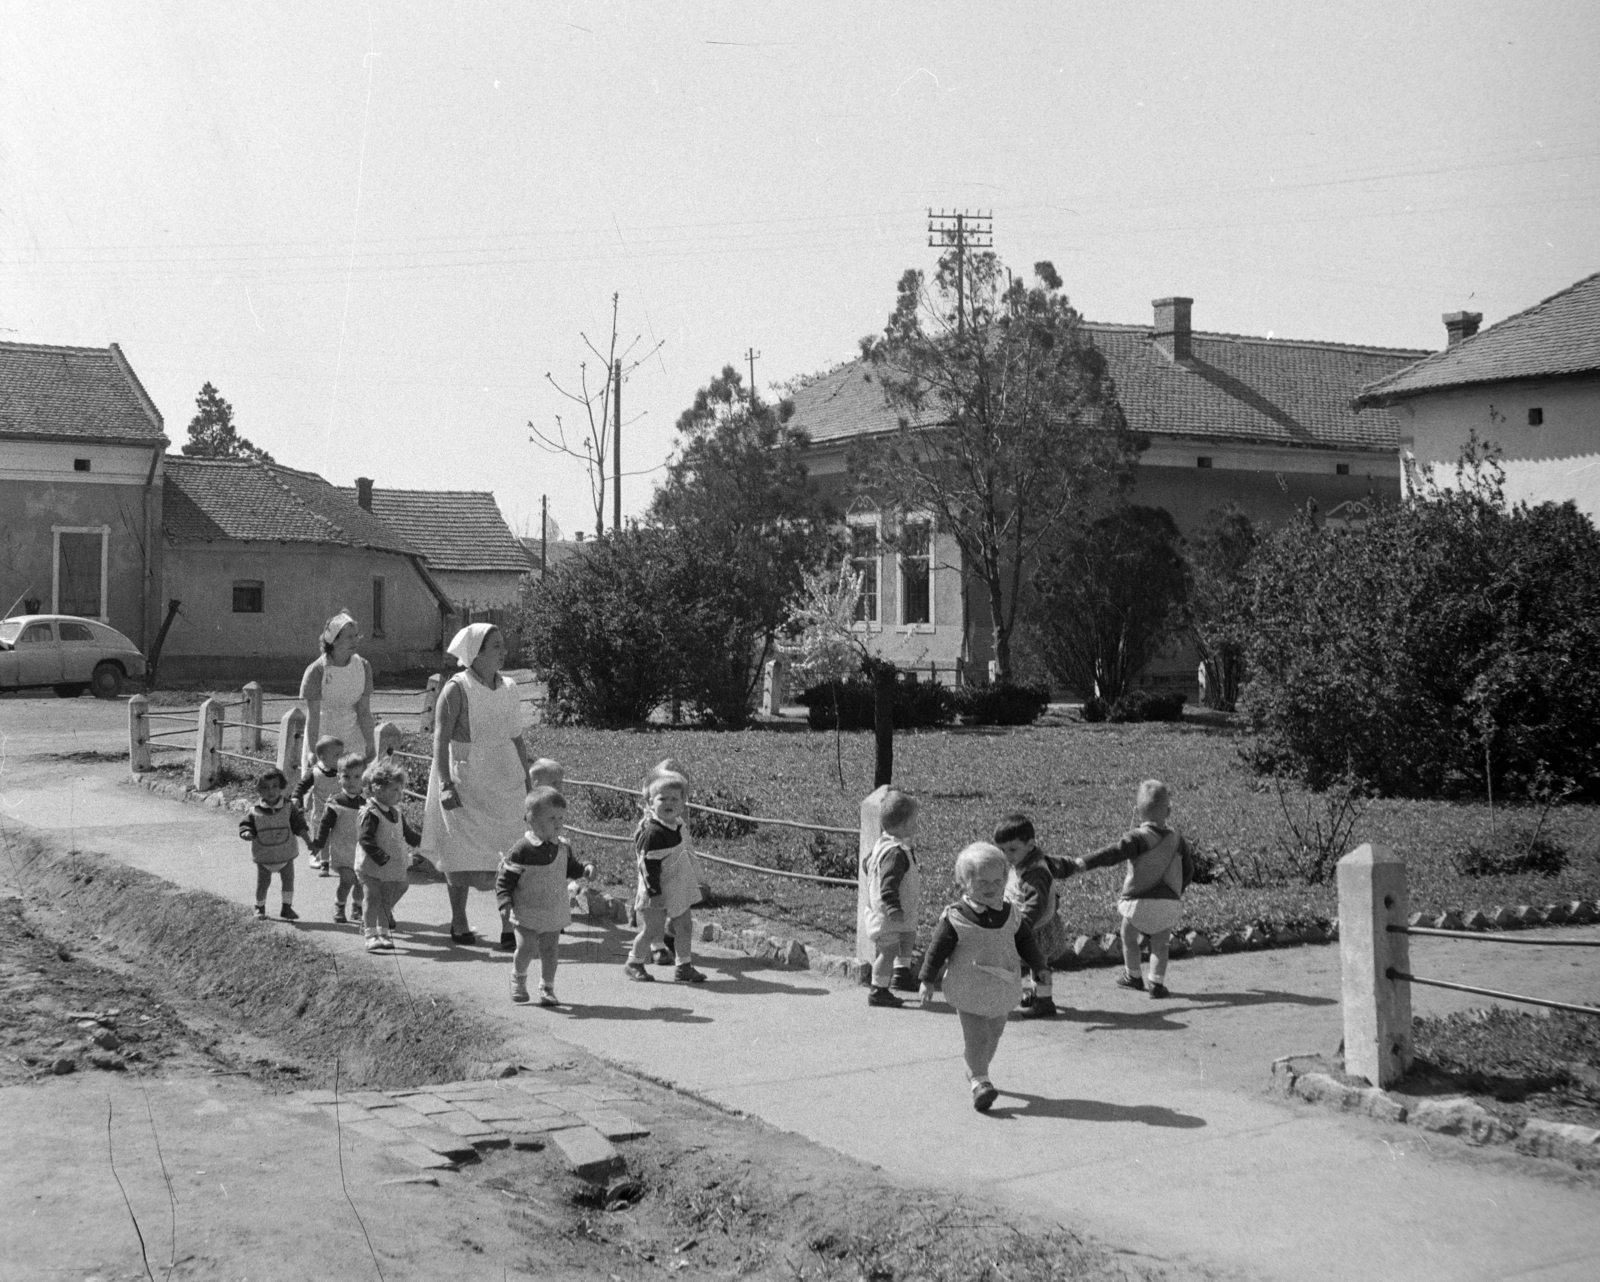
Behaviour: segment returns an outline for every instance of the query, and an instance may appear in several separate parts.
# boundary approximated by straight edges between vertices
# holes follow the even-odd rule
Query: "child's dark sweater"
[[[388,825],[398,826],[406,846],[416,848],[420,843],[420,835],[397,810],[389,810],[375,801],[369,800],[360,812],[357,844],[362,853],[380,867],[386,866],[390,859],[390,853],[384,849],[382,829],[386,820]]]
[[[1128,832],[1116,842],[1100,849],[1083,859],[1085,870],[1111,866],[1127,860],[1130,864],[1121,892],[1122,899],[1179,899],[1188,880],[1182,871],[1193,867],[1193,852],[1188,840],[1177,833],[1177,850],[1173,862],[1166,864],[1167,875],[1163,876],[1161,868],[1145,869],[1144,857],[1151,854],[1175,830],[1166,826],[1157,826],[1147,822]]]
[[[924,958],[919,977],[920,983],[931,984],[938,976],[959,942],[959,934],[942,914]],[[995,929],[1005,924],[1016,906],[1007,902],[999,908],[978,908],[963,900],[949,906],[947,913],[959,913],[966,920],[985,929]],[[1015,936],[1015,944],[1023,966],[1035,971],[1046,970],[1048,966],[1025,920],[1019,923]]]
[[[686,841],[682,827],[669,827],[653,817],[647,817],[642,823],[635,839],[635,847],[644,875],[648,895],[652,898],[662,895],[662,872],[664,859]]]
[[[1074,861],[1048,856],[1035,846],[1014,866],[1015,880],[1007,893],[1008,901],[1014,903],[1022,914],[1024,923],[1031,928],[1039,926],[1050,914],[1053,883],[1070,877],[1076,873],[1077,867]]]
[[[520,869],[526,867],[544,867],[555,861],[565,844],[561,842],[531,842],[526,836],[517,841],[506,853],[496,877],[495,890],[497,904],[502,911],[510,911],[521,876]],[[567,852],[565,877],[569,880],[581,878],[585,875],[585,867],[572,852],[570,847],[566,847]]]

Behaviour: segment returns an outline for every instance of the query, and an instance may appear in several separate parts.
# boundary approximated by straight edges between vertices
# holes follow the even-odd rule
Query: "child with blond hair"
[[[687,779],[679,773],[664,771],[652,774],[645,788],[646,812],[640,822],[634,838],[638,878],[635,906],[639,926],[624,971],[634,981],[649,982],[654,979],[645,966],[654,946],[662,947],[667,936],[674,941],[675,978],[678,982],[703,983],[707,977],[692,965],[692,908],[700,899],[698,874],[684,818],[687,810]]]
[[[306,815],[308,827],[313,834],[317,833],[327,802],[340,791],[340,770],[338,764],[344,749],[343,741],[334,735],[323,735],[316,741],[310,763],[296,784],[291,795],[294,805]],[[320,867],[322,877],[331,876],[332,872],[327,860],[313,843],[310,847],[312,867]]]
[[[932,1002],[932,984],[943,968],[942,995],[959,1013],[973,1104],[977,1111],[988,1112],[998,1094],[988,1075],[1008,1015],[1021,999],[1023,965],[1036,972],[1045,968],[1045,961],[1020,911],[1004,897],[1010,868],[1004,854],[994,844],[979,842],[965,847],[956,858],[955,877],[962,890],[961,900],[945,908],[924,959],[920,977],[923,1006]]]
[[[393,951],[392,934],[395,907],[408,889],[408,849],[420,845],[420,836],[399,812],[407,777],[399,767],[381,758],[368,766],[363,777],[369,799],[359,813],[356,868],[364,893],[363,933],[368,951]]]
[[[916,987],[909,968],[921,897],[921,874],[913,848],[918,809],[915,799],[899,789],[887,788],[880,802],[880,836],[861,862],[860,877],[866,887],[865,930],[873,945],[871,985],[867,999],[868,1006],[898,1008],[905,1004],[890,988],[913,992]]]
[[[1181,896],[1192,878],[1193,854],[1188,842],[1177,829],[1167,825],[1172,805],[1167,784],[1150,778],[1139,785],[1134,812],[1138,824],[1117,841],[1076,862],[1085,870],[1127,862],[1129,866],[1119,895],[1118,909],[1121,916],[1124,971],[1115,981],[1119,986],[1141,991],[1147,987],[1140,966],[1141,938],[1148,938],[1150,949],[1149,993],[1153,1000],[1169,996],[1165,981],[1172,933],[1181,918]]]
[[[539,1005],[558,1006],[554,989],[560,934],[571,921],[568,879],[593,877],[595,869],[578,861],[562,832],[566,811],[566,798],[552,786],[537,786],[529,793],[525,803],[526,834],[504,854],[496,880],[496,900],[515,926],[517,946],[513,962],[511,1001],[520,1005],[528,1002],[527,972],[535,953],[540,963]]]
[[[310,845],[314,857],[320,857],[324,867],[338,874],[339,882],[335,890],[336,901],[332,920],[337,924],[360,923],[364,914],[364,890],[356,872],[360,818],[361,811],[365,804],[363,770],[365,763],[360,754],[350,753],[340,758],[337,764],[340,791],[329,798],[324,806]],[[346,916],[346,900],[350,901],[350,917]]]

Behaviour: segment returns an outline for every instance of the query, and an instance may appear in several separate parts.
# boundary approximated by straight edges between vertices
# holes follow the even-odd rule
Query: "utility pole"
[[[942,210],[936,215],[929,207],[928,214],[928,246],[938,248],[956,250],[957,322],[958,334],[964,333],[965,311],[965,257],[968,248],[992,248],[992,214],[979,211],[958,211],[947,213]]]
[[[752,345],[745,354],[749,368],[749,397],[751,405],[754,406],[756,395],[756,387],[754,369],[755,360],[760,358],[762,354],[754,350]]]
[[[545,579],[547,572],[548,511],[547,504],[547,495],[541,495],[541,526],[540,549],[540,568],[541,582]]]
[[[613,364],[614,391],[613,396],[613,419],[614,427],[613,450],[613,526],[615,534],[621,532],[621,450],[622,428],[622,362],[618,358]]]

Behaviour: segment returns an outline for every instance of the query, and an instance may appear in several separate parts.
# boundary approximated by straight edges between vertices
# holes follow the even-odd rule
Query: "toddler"
[[[1046,1018],[1058,1013],[1053,1000],[1053,976],[1049,967],[1067,946],[1066,928],[1058,914],[1057,882],[1078,872],[1077,862],[1045,855],[1038,847],[1034,825],[1026,814],[1014,813],[1003,818],[994,830],[993,841],[1011,866],[1004,898],[1016,907],[1031,932],[1047,966],[1031,973],[1031,986],[1025,982],[1022,1003],[1024,1018]]]
[[[298,915],[292,907],[294,895],[294,860],[297,854],[296,836],[309,840],[309,834],[303,814],[285,795],[288,780],[283,772],[274,767],[257,776],[256,785],[259,799],[246,814],[239,827],[240,838],[250,841],[257,872],[254,914],[257,919],[265,919],[267,896],[273,874],[279,874],[281,895],[280,916],[287,920],[298,920]]]
[[[420,836],[402,816],[399,810],[407,777],[399,767],[380,758],[366,768],[364,779],[369,799],[359,812],[355,870],[364,892],[363,933],[368,951],[393,951],[392,933],[395,907],[408,889],[408,848],[420,844]]]
[[[645,982],[654,980],[644,964],[651,953],[651,945],[670,933],[674,942],[675,978],[678,982],[703,983],[707,977],[692,965],[692,907],[700,898],[696,866],[683,817],[687,807],[687,781],[680,773],[653,773],[645,789],[646,810],[634,838],[639,881],[635,903],[639,927],[624,969],[630,979]]]
[[[987,1113],[999,1093],[989,1080],[989,1069],[1010,1010],[1017,1005],[1021,995],[1021,968],[1024,964],[1036,973],[1047,967],[1020,910],[1005,899],[1009,870],[1005,855],[994,845],[975,842],[964,849],[956,859],[955,877],[963,892],[961,900],[945,908],[925,957],[920,975],[922,1004],[932,1003],[932,984],[943,966],[942,994],[959,1013],[974,1109]]]
[[[1181,896],[1192,878],[1193,852],[1177,829],[1166,826],[1171,811],[1169,790],[1163,782],[1151,779],[1140,783],[1136,799],[1137,826],[1117,841],[1077,862],[1082,869],[1110,866],[1127,860],[1129,865],[1117,905],[1123,919],[1122,932],[1124,971],[1115,981],[1119,986],[1142,991],[1147,986],[1139,971],[1141,937],[1148,937],[1150,949],[1149,993],[1153,1000],[1169,996],[1164,982],[1172,932],[1181,918]]]
[[[351,918],[359,922],[364,916],[364,890],[356,872],[360,814],[365,801],[363,793],[363,770],[365,763],[361,755],[353,753],[341,757],[337,763],[340,791],[329,798],[324,806],[311,846],[313,856],[320,855],[324,868],[336,872],[339,878],[333,922],[346,925]],[[346,900],[351,904],[351,916],[346,916]]]
[[[562,833],[566,810],[566,798],[552,786],[537,786],[527,796],[524,810],[527,832],[503,857],[496,879],[496,900],[514,925],[517,943],[513,964],[511,1001],[520,1004],[528,1003],[527,970],[536,951],[540,964],[539,1005],[558,1006],[554,988],[560,934],[571,921],[568,879],[594,876],[594,866],[579,863]]]
[[[909,967],[921,897],[921,876],[913,848],[918,809],[916,801],[907,793],[891,788],[886,791],[881,804],[881,836],[861,862],[860,876],[867,889],[865,930],[874,947],[868,1006],[896,1008],[905,1004],[890,988],[916,991]]]
[[[340,775],[339,760],[344,754],[344,742],[335,736],[323,735],[316,743],[311,764],[300,777],[292,793],[292,800],[297,807],[307,814],[308,826],[313,833],[317,833],[327,802],[340,790]],[[311,866],[320,867],[322,876],[332,876],[332,871],[327,859],[313,846],[311,850]],[[309,810],[306,799],[309,795],[310,801]]]
[[[648,788],[651,780],[666,775],[682,776],[687,787],[689,779],[688,772],[677,758],[667,757],[658,762],[646,775],[642,793],[643,808],[648,810]],[[661,943],[652,949],[649,958],[651,963],[660,966],[675,965],[676,947],[672,924],[669,919]],[[709,893],[701,875],[698,861],[694,861],[697,884],[700,888],[702,899]]]

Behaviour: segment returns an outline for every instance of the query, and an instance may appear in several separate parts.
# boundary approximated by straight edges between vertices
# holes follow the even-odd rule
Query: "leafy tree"
[[[1205,668],[1208,701],[1213,708],[1233,712],[1245,676],[1244,657],[1249,640],[1250,562],[1258,542],[1254,525],[1243,511],[1232,505],[1213,513],[1210,521],[1190,543],[1187,627]]]
[[[1093,694],[1109,704],[1124,693],[1132,680],[1179,627],[1186,590],[1186,572],[1177,527],[1165,509],[1129,505],[1072,532],[1042,553],[1032,579],[1037,602],[1033,624],[1039,648],[1054,678],[1087,698]]]
[[[967,573],[975,576],[988,598],[999,678],[1012,679],[1012,641],[1028,563],[1062,522],[1081,515],[1096,497],[1125,487],[1142,442],[1126,425],[1104,357],[1094,346],[1049,262],[1036,263],[1034,285],[1008,278],[994,254],[950,255],[944,257],[930,286],[914,269],[901,276],[896,305],[881,337],[862,342],[899,424],[893,434],[859,446],[851,468],[881,507],[932,514],[937,530],[955,539]]]
[[[196,399],[197,412],[188,425],[189,440],[181,447],[182,454],[189,457],[251,459],[265,463],[275,462],[270,454],[237,433],[233,418],[233,408],[208,380],[203,385]]]
[[[787,402],[772,407],[744,389],[738,372],[730,365],[697,392],[694,402],[678,419],[679,446],[647,514],[650,524],[673,533],[682,548],[670,603],[696,641],[682,696],[708,721],[727,726],[745,724],[766,662],[787,625],[792,604],[802,594],[805,573],[825,562],[834,544],[829,511],[806,476],[805,437],[784,427],[792,408]]]

